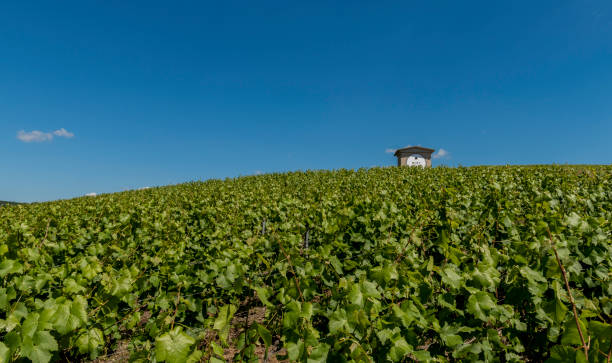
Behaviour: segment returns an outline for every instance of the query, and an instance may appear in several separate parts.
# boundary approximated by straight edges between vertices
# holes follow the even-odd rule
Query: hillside
[[[180,362],[265,359],[314,362],[367,361],[545,361],[558,362],[578,360],[605,361],[612,345],[612,167],[608,166],[461,167],[457,168],[389,168],[285,173],[200,182],[0,209],[0,332],[0,362],[25,357],[38,362],[103,358],[127,348],[134,360]]]
[[[7,201],[0,201],[0,206],[5,205],[14,205],[19,203]]]

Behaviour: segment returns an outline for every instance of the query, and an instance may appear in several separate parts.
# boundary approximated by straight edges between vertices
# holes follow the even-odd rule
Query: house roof
[[[399,149],[396,150],[394,154],[396,156],[401,153],[410,152],[416,152],[423,151],[427,152],[432,153],[436,150],[419,146],[410,146],[412,147],[407,147]]]

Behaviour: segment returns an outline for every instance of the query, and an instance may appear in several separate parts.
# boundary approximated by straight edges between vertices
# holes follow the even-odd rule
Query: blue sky
[[[610,164],[612,154],[612,1],[543,1],[329,2],[239,2],[123,1],[1,2],[0,14],[0,200],[40,201],[196,180],[290,170],[350,168],[393,165],[395,161],[388,149],[417,144],[447,151],[446,155],[434,160],[434,165],[569,163]]]

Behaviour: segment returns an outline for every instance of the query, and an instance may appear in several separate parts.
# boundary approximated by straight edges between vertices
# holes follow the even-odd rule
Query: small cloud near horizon
[[[445,158],[449,158],[450,157],[450,153],[446,150],[442,148],[440,148],[440,149],[433,153],[432,156],[435,159]]]
[[[393,148],[389,148],[385,149],[385,152],[388,153],[395,153],[398,149],[407,148],[412,146],[414,145],[407,145],[405,146],[397,149]]]
[[[27,132],[23,130],[18,131],[17,135],[17,139],[23,142],[29,143],[32,142],[40,142],[51,141],[55,137],[71,138],[74,137],[74,133],[67,131],[64,127],[59,129],[51,132],[44,132],[39,130],[35,130]]]
[[[74,133],[72,133],[63,128],[60,129],[56,130],[52,133],[56,136],[61,137],[70,138],[74,137]]]
[[[88,197],[93,197],[97,196],[97,193],[93,192],[92,193],[88,193],[84,195]]]

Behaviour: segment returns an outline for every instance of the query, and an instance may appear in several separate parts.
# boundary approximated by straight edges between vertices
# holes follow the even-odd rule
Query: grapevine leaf
[[[355,284],[353,284],[348,295],[348,298],[351,303],[355,305],[362,306],[364,302],[364,298],[362,293],[359,287],[359,285]]]
[[[298,361],[299,357],[303,354],[304,346],[304,342],[300,339],[297,343],[291,342],[287,343],[286,347],[288,356],[289,361]]]
[[[409,353],[413,351],[413,347],[407,343],[403,337],[394,341],[392,346],[388,353],[388,357],[391,361],[396,362],[400,361]]]
[[[489,294],[485,292],[480,291],[475,294],[471,295],[468,299],[467,310],[477,318],[484,321],[489,321],[491,317],[488,317],[488,313],[497,305],[495,303]]]
[[[218,332],[220,337],[222,341],[227,343],[227,340],[230,328],[232,318],[237,310],[237,307],[233,305],[225,305],[219,309],[218,315],[214,322],[213,328]]]
[[[582,343],[579,332],[574,319],[569,319],[565,324],[565,331],[563,335],[561,340],[561,344],[568,345],[581,345]],[[581,320],[579,320],[582,332],[586,338],[588,335],[586,324]]]
[[[0,263],[0,277],[4,277],[9,274],[20,273],[24,272],[23,271],[23,266],[18,262],[14,260],[11,260],[7,259]]]
[[[86,324],[88,319],[87,312],[87,300],[82,296],[78,296],[73,300],[60,299],[56,309],[57,309],[53,317],[54,322],[54,326],[61,334],[65,334],[78,328]]]
[[[330,333],[334,334],[348,329],[348,321],[346,312],[343,308],[334,312],[331,316],[329,322],[329,327]]]
[[[51,334],[47,331],[39,331],[34,333],[32,337],[26,336],[23,339],[21,347],[23,355],[31,360],[35,363],[45,363],[49,362],[52,356],[51,352],[58,350],[58,344]]]
[[[159,361],[165,361],[169,363],[178,363],[185,362],[189,354],[191,346],[195,343],[195,339],[183,332],[181,327],[177,327],[172,330],[156,338],[155,343],[155,347],[156,359]]]
[[[256,323],[257,331],[259,336],[260,336],[264,343],[266,348],[270,346],[272,343],[272,336],[269,330],[264,327],[263,325]]]
[[[10,360],[10,355],[11,357],[10,350],[3,342],[2,342],[0,342],[0,363],[8,363]]]
[[[455,328],[446,324],[441,328],[440,333],[441,338],[446,345],[450,347],[454,347],[464,342],[462,338],[458,333],[458,329]]]
[[[254,287],[254,289],[257,293],[258,298],[260,299],[263,304],[269,307],[274,307],[274,305],[269,301],[269,297],[273,294],[271,292],[268,288],[262,287]]]
[[[185,362],[186,363],[196,363],[200,362],[203,355],[203,353],[201,350],[197,350],[197,349],[191,353],[187,358]]]
[[[76,345],[81,353],[89,353],[91,358],[94,359],[96,356],[98,351],[104,344],[104,336],[101,330],[97,328],[93,328],[86,331],[80,335],[76,342]]]
[[[330,347],[328,344],[323,343],[319,343],[312,351],[309,355],[307,361],[309,363],[322,363],[327,361],[327,358]]]
[[[599,340],[600,346],[612,346],[612,324],[602,323],[598,321],[593,320],[589,321],[588,330],[592,334],[593,338]]]
[[[450,264],[441,271],[442,281],[450,286],[455,289],[459,288],[461,285],[462,279],[461,275],[457,272],[457,268],[454,264]]]
[[[558,299],[553,299],[544,303],[544,308],[549,317],[550,317],[558,324],[562,324],[565,318],[568,309],[563,302]]]
[[[0,288],[0,310],[6,310],[8,306],[9,298],[5,288]]]

